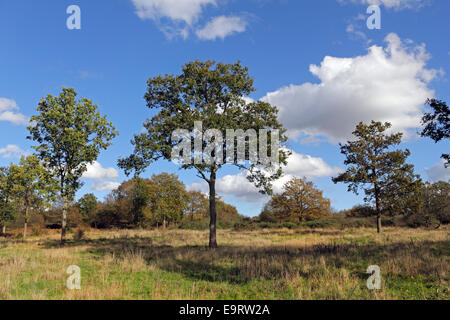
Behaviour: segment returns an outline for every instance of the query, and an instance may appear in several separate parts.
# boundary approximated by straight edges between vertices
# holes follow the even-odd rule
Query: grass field
[[[450,230],[448,226],[437,230],[386,228],[384,234],[378,236],[373,229],[338,230],[330,229],[289,229],[246,231],[219,230],[218,237],[220,249],[213,251],[207,250],[208,233],[203,231],[177,230],[152,230],[88,231],[84,240],[70,241],[64,248],[58,245],[59,235],[55,232],[29,238],[26,243],[16,240],[0,238],[0,299],[353,299],[449,299]],[[367,289],[366,282],[369,275],[365,273],[369,265],[377,265],[381,268],[382,290],[372,291]],[[81,267],[81,290],[70,290],[66,289],[67,269],[71,264]]]

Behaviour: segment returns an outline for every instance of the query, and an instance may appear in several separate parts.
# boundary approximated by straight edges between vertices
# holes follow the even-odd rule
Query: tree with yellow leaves
[[[294,178],[284,185],[282,194],[274,196],[271,201],[271,205],[276,215],[288,216],[295,217],[300,222],[317,219],[329,215],[331,211],[330,206],[330,200],[324,197],[322,191],[316,188],[313,182],[309,181],[305,178]]]

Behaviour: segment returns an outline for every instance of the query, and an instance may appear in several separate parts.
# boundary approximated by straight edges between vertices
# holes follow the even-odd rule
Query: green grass
[[[449,281],[450,245],[448,228],[437,230],[386,228],[384,235],[377,235],[374,230],[368,229],[339,230],[335,229],[272,229],[240,232],[229,230],[220,230],[218,236],[220,248],[212,252],[205,247],[208,237],[207,232],[187,230],[121,231],[88,231],[86,240],[71,241],[63,248],[59,246],[56,233],[32,237],[26,244],[16,240],[0,240],[0,299],[257,299],[449,299]],[[368,276],[365,272],[368,265],[380,265],[383,282],[382,290],[371,291],[365,286]],[[79,265],[82,273],[82,290],[68,290],[65,285],[68,276],[65,272],[69,265]]]

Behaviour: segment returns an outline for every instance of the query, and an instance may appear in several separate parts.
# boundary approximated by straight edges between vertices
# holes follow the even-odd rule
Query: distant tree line
[[[104,201],[99,201],[94,194],[86,194],[77,201],[71,203],[68,209],[69,215],[69,227],[90,227],[102,229],[115,228],[166,228],[172,226],[178,226],[184,222],[207,220],[209,216],[207,196],[197,191],[187,191],[184,185],[175,174],[162,173],[154,175],[149,179],[137,177],[122,183],[118,188],[107,195]],[[230,221],[237,222],[243,220],[235,207],[225,203],[217,197],[218,215],[222,221]],[[59,227],[56,218],[62,210],[62,205],[56,205],[42,214],[48,225]],[[56,221],[56,223],[50,223],[50,221]]]

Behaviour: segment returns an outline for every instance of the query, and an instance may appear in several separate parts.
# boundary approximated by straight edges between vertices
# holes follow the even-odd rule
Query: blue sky
[[[26,123],[42,96],[58,94],[63,86],[75,88],[80,96],[92,99],[114,124],[120,133],[110,148],[102,154],[86,175],[85,184],[77,196],[92,191],[101,199],[115,186],[126,178],[116,167],[117,159],[133,152],[130,143],[133,134],[140,132],[144,120],[152,115],[143,98],[147,79],[162,74],[177,74],[184,63],[197,59],[221,61],[231,63],[239,60],[250,69],[257,91],[250,98],[267,100],[280,108],[280,119],[290,131],[290,148],[295,152],[287,171],[288,176],[308,176],[323,190],[335,209],[348,208],[362,201],[361,197],[346,192],[346,185],[334,185],[329,178],[344,167],[337,143],[349,138],[356,122],[374,120],[392,121],[396,130],[406,132],[403,146],[413,151],[409,160],[425,180],[450,180],[450,169],[444,169],[439,157],[449,146],[448,142],[435,144],[430,140],[417,137],[418,119],[428,96],[450,101],[449,84],[450,60],[449,23],[450,2],[445,0],[323,0],[319,1],[257,0],[236,1],[232,0],[39,0],[0,1],[0,165],[17,162],[20,154],[31,152],[32,143],[26,140]],[[232,168],[225,168],[219,176],[218,191],[244,215],[257,215],[266,200],[245,182],[244,176]],[[144,176],[165,171],[176,172],[189,188],[206,190],[193,172],[179,171],[173,163],[159,162],[149,167]],[[372,4],[380,5],[381,13],[381,29],[368,30],[366,9]],[[71,5],[78,5],[81,10],[81,30],[68,30],[66,9]],[[282,185],[281,181],[275,185],[278,191]]]

